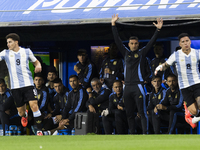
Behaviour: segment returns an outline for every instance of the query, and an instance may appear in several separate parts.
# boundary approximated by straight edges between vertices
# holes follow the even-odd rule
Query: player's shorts
[[[12,89],[11,92],[14,99],[14,100],[16,107],[20,107],[24,105],[27,102],[35,100],[39,100],[37,98],[37,91],[34,86],[29,86],[25,87],[16,89]]]
[[[196,102],[196,101],[195,99],[200,96],[200,84],[196,84],[194,85],[193,85],[187,88],[181,89],[182,95],[183,95],[183,99],[186,103],[186,105],[187,107]]]

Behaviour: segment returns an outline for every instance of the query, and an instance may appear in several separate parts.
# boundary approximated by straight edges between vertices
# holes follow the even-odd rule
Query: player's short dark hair
[[[87,53],[88,52],[84,49],[79,49],[77,53],[77,55],[86,55]]]
[[[9,34],[5,37],[7,41],[8,38],[10,38],[15,41],[18,41],[18,45],[20,42],[20,38],[18,34],[14,33],[11,33]]]
[[[137,40],[138,41],[139,40],[138,37],[134,36],[132,36],[128,39],[131,40]]]
[[[177,81],[177,76],[175,74],[171,73],[167,76],[167,78],[170,77],[174,77]]]
[[[53,80],[53,83],[62,83],[62,80],[59,78],[57,78]]]
[[[57,71],[55,67],[53,66],[48,66],[47,71],[47,73],[52,72],[54,72],[57,76]]]
[[[72,75],[68,78],[70,79],[75,77],[78,81],[79,80],[77,75]]]
[[[153,75],[151,81],[152,81],[157,78],[160,78],[162,81],[162,77],[159,75]]]
[[[5,80],[2,78],[0,78],[0,84],[4,83],[5,85]]]
[[[36,77],[40,77],[44,79],[44,75],[41,73],[34,73],[34,79]]]
[[[187,33],[181,33],[178,37],[179,42],[181,38],[186,37],[190,38],[189,34]]]
[[[114,83],[118,82],[118,83],[122,84],[122,81],[120,80],[114,80],[113,84],[114,86]]]

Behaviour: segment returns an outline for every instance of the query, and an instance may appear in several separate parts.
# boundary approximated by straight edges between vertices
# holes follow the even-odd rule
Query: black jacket
[[[0,111],[4,111],[3,112],[7,110],[10,110],[10,116],[12,116],[16,114],[17,114],[18,111],[17,111],[14,100],[9,89],[6,89],[5,94],[4,92],[1,96],[0,94]]]
[[[176,89],[173,93],[169,87],[167,90],[166,95],[163,101],[162,102],[163,105],[167,107],[167,110],[171,110],[182,111],[183,109],[183,97],[181,92],[179,88],[178,89],[178,85]]]
[[[114,80],[118,79],[120,80],[124,80],[124,67],[123,60],[119,58],[112,59],[111,60],[109,56],[107,57],[106,57],[103,61],[101,65],[101,69],[99,75],[100,73],[100,78],[103,78],[104,80],[104,82],[111,91],[112,89],[112,87]],[[105,68],[109,68],[110,69],[112,74],[109,74],[109,77],[106,77],[104,74],[104,70]]]
[[[86,88],[90,87],[90,83],[91,81],[94,77],[98,77],[96,67],[87,57],[86,62],[83,66],[79,61],[76,64],[79,69],[81,70],[79,74],[78,75],[79,80],[83,87]]]
[[[146,46],[141,49],[131,52],[128,48],[124,46],[118,34],[118,32],[116,26],[112,26],[112,30],[115,42],[118,48],[122,54],[124,58],[126,68],[125,69],[124,76],[125,74],[125,85],[139,84],[144,83],[145,73],[145,62],[146,56],[149,51],[155,42],[157,38],[159,30],[158,32],[157,28],[151,39]]]
[[[115,114],[115,111],[119,109],[117,107],[118,105],[122,107],[123,107],[123,111],[125,111],[124,100],[122,95],[119,97],[118,98],[115,92],[114,92],[110,94],[109,99],[109,106],[108,111],[109,109],[109,114]]]
[[[42,113],[46,111],[47,111],[47,107],[49,100],[49,95],[48,88],[45,86],[44,85],[41,89],[37,89],[38,101],[38,105],[41,112]]]
[[[81,86],[80,85],[78,91],[74,92],[74,90],[72,90],[69,92],[68,99],[65,105],[64,109],[62,113],[62,117],[63,119],[67,119],[71,120],[75,119],[75,113],[78,112],[84,112],[86,111],[86,107],[85,107],[87,99],[88,99],[88,95],[85,89]]]
[[[154,109],[157,104],[161,104],[161,103],[164,99],[166,94],[166,90],[162,87],[160,88],[158,93],[155,93],[155,89],[153,89],[149,96],[149,99],[147,109],[148,111]]]
[[[95,109],[98,114],[98,112],[100,113],[107,108],[108,108],[109,104],[109,96],[111,93],[112,92],[108,89],[102,87],[100,91],[98,92],[100,93],[96,93],[94,90],[92,93],[93,97],[89,98],[89,99],[86,104],[87,108],[88,108],[89,105],[92,105]]]
[[[69,89],[65,87],[64,86],[63,92],[59,94],[57,92],[54,96],[54,106],[55,108],[52,113],[52,116],[54,116],[62,114],[62,112],[65,106],[65,102],[66,103],[68,99]]]

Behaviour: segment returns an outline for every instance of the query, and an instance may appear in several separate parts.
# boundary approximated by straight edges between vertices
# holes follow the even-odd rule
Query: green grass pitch
[[[125,149],[130,150],[134,149],[139,150],[145,149],[144,150],[179,150],[187,149],[185,150],[200,149],[200,135],[184,135],[77,135],[73,136],[69,135],[51,136],[9,136],[0,137],[0,149],[3,150],[123,150]]]

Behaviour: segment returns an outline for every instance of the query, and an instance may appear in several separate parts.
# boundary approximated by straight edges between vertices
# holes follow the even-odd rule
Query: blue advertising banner
[[[54,24],[65,24],[69,23],[73,24],[82,23],[89,23],[101,21],[108,22],[113,14],[118,13],[120,18],[125,21],[134,21],[131,19],[144,21],[152,18],[159,17],[171,19],[177,19],[177,17],[188,18],[200,17],[200,0],[0,0],[0,26],[7,25],[39,25],[45,24],[49,25]]]

